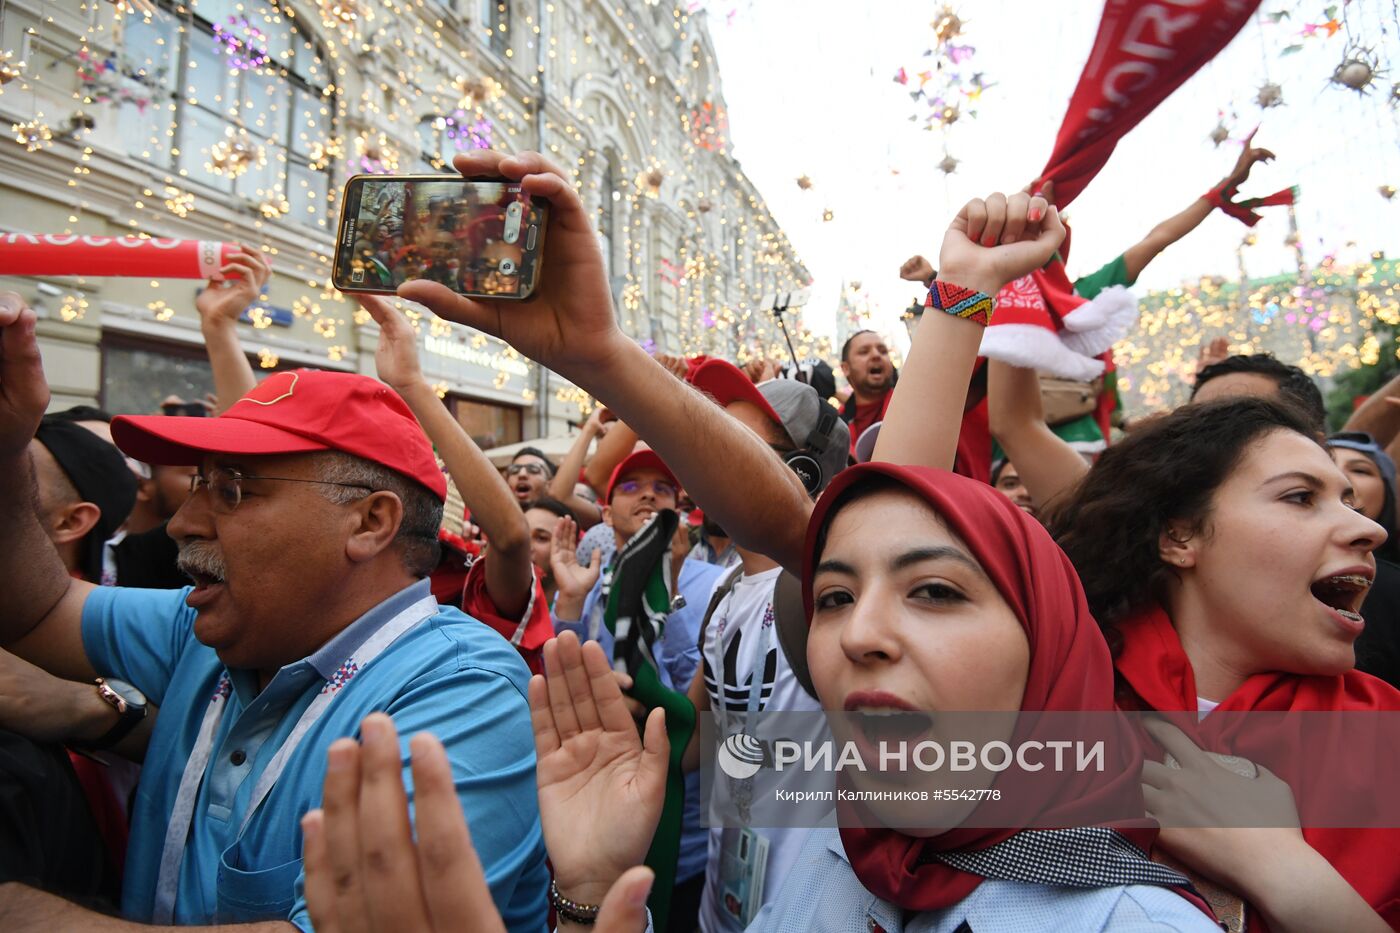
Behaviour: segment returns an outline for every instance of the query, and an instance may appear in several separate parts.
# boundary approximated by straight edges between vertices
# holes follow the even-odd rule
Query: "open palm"
[[[381,380],[395,389],[400,389],[420,381],[422,376],[417,347],[417,335],[405,316],[388,302],[376,296],[363,294],[355,296],[360,305],[378,324],[380,331],[375,357],[377,374]]]
[[[577,560],[577,547],[578,537],[577,526],[573,519],[561,516],[556,523],[551,543],[550,564],[555,583],[560,592],[566,596],[580,598],[586,595],[594,586],[601,571],[602,562],[595,559],[589,567],[582,566]]]
[[[664,801],[669,749],[662,710],[653,710],[645,725],[645,744],[640,738],[605,655],[595,641],[581,646],[573,633],[565,632],[544,647],[545,676],[534,676],[528,689],[537,755],[537,777],[542,827],[559,890],[572,899],[597,903],[622,873],[642,862],[651,843]]]

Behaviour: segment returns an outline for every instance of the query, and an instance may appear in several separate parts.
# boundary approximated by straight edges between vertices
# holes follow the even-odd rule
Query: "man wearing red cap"
[[[26,449],[49,398],[34,335],[34,314],[15,294],[0,294],[0,466],[14,481],[0,485],[0,507],[9,518],[0,532],[0,568],[8,582],[0,609],[0,645],[70,681],[104,678],[62,727],[72,742],[105,748],[139,723],[147,702],[160,707],[133,812],[122,907],[129,920],[156,925],[265,922],[263,929],[311,929],[301,890],[301,815],[320,804],[328,757],[331,773],[352,767],[357,748],[342,742],[372,710],[392,712],[405,736],[427,729],[443,738],[496,903],[512,930],[542,929],[546,878],[538,819],[524,664],[507,642],[467,616],[436,605],[424,575],[435,563],[445,482],[428,443],[401,398],[369,377],[302,370],[274,374],[217,418],[119,417],[112,424],[114,441],[128,454],[148,463],[200,466],[193,492],[168,526],[195,587],[169,591],[94,586],[68,578],[29,506],[33,473]],[[0,890],[0,912],[11,926],[68,929],[97,924],[95,915],[50,895],[13,885]]]

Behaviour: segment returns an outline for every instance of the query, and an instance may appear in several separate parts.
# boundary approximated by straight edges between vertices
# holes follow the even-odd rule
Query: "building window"
[[[203,345],[179,343],[108,330],[103,333],[101,348],[101,387],[99,400],[102,408],[114,414],[159,414],[161,401],[173,394],[188,402],[198,401],[214,391],[213,373]],[[304,364],[283,360],[272,370],[261,369],[256,359],[250,358],[258,381],[277,370],[290,369]]]
[[[510,15],[509,0],[480,0],[481,22],[487,37],[489,48],[498,55],[504,56],[509,47],[510,31]]]
[[[452,158],[458,150],[453,141],[448,138],[446,124],[441,116],[429,115],[422,118],[418,125],[418,135],[420,147],[420,166],[430,171],[443,171],[450,167]]]
[[[598,224],[600,243],[610,283],[613,279],[615,266],[616,218],[622,194],[618,186],[620,175],[614,155],[610,151],[605,157],[602,177],[600,181],[600,194]]]
[[[152,100],[122,102],[121,131],[127,152],[159,167],[311,226],[325,227],[330,161],[323,147],[331,140],[335,125],[334,98],[325,93],[330,80],[324,49],[273,3],[263,0],[196,0],[177,8],[163,0],[148,17],[126,16],[121,53],[124,73],[148,87]]]
[[[458,422],[480,449],[485,450],[522,441],[522,409],[484,402],[453,395],[446,402]]]

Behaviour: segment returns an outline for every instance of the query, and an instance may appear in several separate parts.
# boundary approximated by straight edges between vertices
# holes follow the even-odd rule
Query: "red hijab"
[[[1347,740],[1344,722],[1329,736],[1309,731],[1305,761],[1275,758],[1281,748],[1297,747],[1279,732],[1290,725],[1278,718],[1276,727],[1240,730],[1240,717],[1219,717],[1218,712],[1400,712],[1400,691],[1378,679],[1354,670],[1334,677],[1275,672],[1255,674],[1222,701],[1213,713],[1196,724],[1178,722],[1202,747],[1216,747],[1267,765],[1278,777],[1290,783],[1302,808],[1312,796],[1325,794],[1335,799],[1371,799],[1400,766],[1400,749],[1359,749]],[[1119,698],[1123,708],[1196,712],[1198,696],[1192,666],[1165,611],[1155,604],[1119,625],[1124,647],[1114,663],[1125,691]],[[1303,828],[1303,836],[1393,928],[1400,928],[1400,828]],[[1365,752],[1378,753],[1371,767],[1328,769],[1326,787],[1318,786],[1319,772],[1308,764],[1317,760],[1354,761]],[[1250,922],[1251,930],[1266,928],[1257,910]]]
[[[873,476],[889,477],[928,503],[969,549],[1018,618],[1030,643],[1030,665],[1021,710],[1033,711],[1113,711],[1113,664],[1106,642],[1090,614],[1075,568],[1045,529],[990,486],[944,471],[869,462],[843,471],[820,498],[809,523],[803,566],[803,595],[808,621],[813,615],[812,581],[818,560],[817,541],[836,504],[850,498],[843,493]],[[841,839],[856,875],[869,892],[906,910],[925,911],[949,907],[969,895],[984,879],[936,861],[922,863],[924,850],[978,850],[1015,836],[1017,829],[959,827],[932,838],[914,837],[892,829],[841,828]],[[1038,816],[1036,825],[1086,825],[1082,817],[1105,798],[1138,788],[1138,767],[1127,759],[1108,762],[1104,773],[1084,772],[1069,799]],[[1156,832],[1138,829],[1123,833],[1146,852]],[[1131,748],[1121,744],[1112,746],[1125,756]]]

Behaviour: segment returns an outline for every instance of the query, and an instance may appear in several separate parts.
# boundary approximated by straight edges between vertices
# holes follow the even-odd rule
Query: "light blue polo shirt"
[[[548,879],[536,797],[534,749],[526,693],[529,672],[515,649],[493,629],[448,606],[399,637],[346,684],[306,734],[240,839],[237,833],[256,781],[311,701],[342,664],[376,629],[431,592],[428,581],[418,581],[376,606],[309,657],[282,667],[259,694],[254,671],[230,671],[233,689],[217,731],[181,866],[174,918],[179,925],[284,919],[312,931],[304,900],[300,817],[320,804],[328,746],[338,738],[357,735],[361,718],[376,710],[391,714],[401,737],[405,784],[410,801],[414,800],[407,740],[422,730],[436,735],[447,748],[459,796],[496,905],[511,931],[544,930]],[[165,833],[182,773],[225,665],[192,634],[196,612],[183,604],[187,591],[103,587],[89,594],[83,612],[83,642],[88,659],[100,674],[130,681],[160,708],[134,803],[123,890],[123,913],[132,920],[150,922]]]

